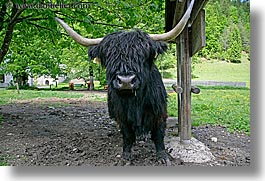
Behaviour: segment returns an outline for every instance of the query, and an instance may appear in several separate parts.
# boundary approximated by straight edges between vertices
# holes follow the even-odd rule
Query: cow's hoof
[[[171,166],[171,160],[170,162],[169,158],[160,158],[158,161],[158,163],[166,166]]]
[[[123,166],[131,166],[132,164],[133,157],[131,152],[123,152],[123,156],[122,154],[123,160]]]
[[[122,156],[123,158],[124,159],[129,161],[133,160],[133,157],[131,152],[123,152]]]
[[[133,165],[132,161],[124,160],[123,159],[122,166],[133,166]]]
[[[166,166],[171,166],[171,161],[170,161],[168,156],[166,152],[164,151],[159,151],[161,152],[157,152],[157,155],[158,163],[162,164]]]

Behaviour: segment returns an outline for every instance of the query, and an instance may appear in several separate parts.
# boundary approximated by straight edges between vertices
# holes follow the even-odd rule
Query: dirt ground
[[[125,161],[121,158],[122,148],[122,139],[117,125],[114,120],[109,118],[106,103],[91,101],[91,99],[66,99],[53,98],[49,99],[36,99],[25,101],[21,101],[11,105],[0,106],[0,115],[4,118],[0,125],[0,162],[7,162],[8,165],[17,166],[99,166],[123,166]],[[204,163],[189,163],[176,161],[173,157],[171,160],[173,166],[190,166],[194,165],[211,166],[250,166],[250,136],[239,133],[230,134],[224,127],[216,126],[203,126],[193,128],[192,133],[195,138],[207,145],[211,152],[215,156],[215,160]],[[155,148],[151,140],[147,139],[146,141],[138,140],[133,148],[133,154],[134,158],[132,166],[159,166],[163,164],[156,162]],[[169,127],[166,132],[167,138],[174,137],[177,129],[174,127]]]

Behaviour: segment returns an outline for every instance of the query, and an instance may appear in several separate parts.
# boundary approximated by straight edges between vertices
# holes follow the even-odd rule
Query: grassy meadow
[[[237,131],[243,132],[250,135],[250,91],[248,88],[242,89],[223,87],[216,87],[212,89],[205,87],[201,87],[201,93],[197,95],[192,94],[192,105],[191,110],[192,124],[193,126],[206,125],[219,125],[227,127],[228,130],[232,132]],[[177,94],[172,92],[169,96],[168,105],[168,111],[170,116],[177,116]]]
[[[192,122],[193,126],[205,125],[208,124],[225,126],[230,132],[239,131],[250,134],[250,62],[243,55],[242,63],[238,64],[229,63],[221,61],[202,61],[197,63],[193,72],[196,76],[195,80],[209,80],[232,81],[241,81],[247,83],[247,87],[243,88],[225,87],[201,87],[201,93],[197,95],[192,94]],[[0,89],[0,105],[14,103],[19,100],[27,100],[35,98],[42,98],[42,99],[55,97],[58,98],[81,98],[86,95],[80,91],[63,91],[62,86],[68,89],[66,84],[58,85],[58,90],[54,89],[50,90],[49,89],[41,90],[21,90],[19,95],[16,90],[10,90]],[[170,116],[177,116],[177,97],[176,93],[170,93],[168,101],[168,112]],[[106,101],[107,99],[91,93],[89,94],[89,99],[97,101]],[[0,114],[0,123],[3,121]]]
[[[0,89],[0,105],[10,104],[12,103],[16,103],[16,101],[23,100],[28,100],[36,98],[76,98],[80,98],[84,96],[84,94],[70,91],[59,91],[41,90],[20,90],[20,91],[19,95],[18,92],[15,90],[10,90]]]
[[[246,82],[247,87],[250,87],[250,62],[248,59],[247,55],[243,53],[241,59],[241,63],[230,63],[225,61],[211,60],[201,60],[200,63],[196,63],[193,68],[192,73],[195,77],[193,80],[208,80],[221,81],[242,82]]]
[[[192,73],[194,78],[191,80],[212,80],[217,81],[240,82],[246,82],[246,88],[224,87],[201,87],[201,93],[197,95],[192,93],[192,103],[191,112],[192,122],[193,126],[206,125],[206,124],[217,125],[221,125],[227,127],[228,130],[232,132],[235,131],[240,131],[245,133],[250,134],[250,63],[247,54],[242,53],[241,63],[230,63],[225,61],[211,60],[200,60],[193,64]],[[168,112],[170,116],[177,116],[177,93],[170,93],[168,101]],[[175,74],[171,69],[171,75]]]

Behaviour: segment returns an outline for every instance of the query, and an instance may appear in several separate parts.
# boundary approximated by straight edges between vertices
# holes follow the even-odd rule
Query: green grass
[[[84,94],[83,93],[79,93],[68,91],[49,91],[39,90],[41,91],[33,90],[20,90],[20,94],[15,90],[0,90],[0,105],[9,104],[14,102],[18,100],[27,100],[35,98],[49,98],[53,97],[58,98],[79,98],[84,96]]]
[[[90,94],[89,96],[88,94],[88,99],[92,101],[103,102],[107,102],[107,95],[99,96],[101,95],[94,94]]]
[[[220,87],[219,89],[217,88],[211,89],[205,88],[201,88],[201,93],[197,95],[192,95],[192,109],[191,107],[192,124],[193,126],[206,125],[220,125],[225,126],[230,132],[239,131],[250,135],[250,89],[237,89]],[[168,111],[170,116],[177,116],[177,97],[175,93],[169,95],[169,100]]]
[[[208,80],[223,81],[242,82],[246,82],[248,88],[249,86],[250,88],[250,62],[247,58],[243,53],[241,61],[241,63],[230,63],[223,61],[219,61],[215,60],[209,61],[205,60],[200,63],[195,64],[192,74],[197,77],[192,80]]]
[[[247,87],[250,87],[250,62],[248,59],[248,55],[243,53],[241,59],[241,63],[229,63],[224,61],[216,60],[206,60],[200,59],[199,62],[194,64],[192,70],[192,76],[195,77],[191,80],[209,80],[220,81],[241,82],[246,82]],[[160,69],[161,74],[162,73],[164,79],[165,78],[171,78],[176,79],[177,72],[176,68],[170,68],[172,69],[164,70],[163,74]]]
[[[228,130],[232,132],[237,131],[241,131],[245,133],[250,134],[250,62],[248,58],[247,54],[242,54],[241,63],[236,64],[223,61],[211,60],[203,60],[199,63],[194,64],[194,69],[193,67],[192,74],[196,77],[192,80],[208,80],[221,81],[242,82],[246,82],[247,88],[221,87],[201,87],[201,93],[197,95],[192,94],[192,106],[191,111],[192,115],[192,125],[194,126],[210,124],[215,125],[219,125],[226,126]],[[177,116],[177,101],[176,94],[169,95],[169,103],[168,107],[169,115],[173,116]]]
[[[193,80],[205,80],[228,81],[238,81],[247,83],[247,88],[219,87],[213,87],[201,88],[201,93],[198,95],[192,95],[192,118],[194,126],[209,124],[226,126],[230,132],[241,131],[250,134],[250,88],[250,62],[247,58],[247,54],[243,54],[241,61],[242,63],[237,64],[214,60],[207,60],[196,63],[192,74],[196,76]],[[69,89],[68,84],[59,84],[58,88],[52,87],[54,91],[44,90],[21,90],[19,95],[16,90],[0,90],[0,105],[7,104],[14,102],[17,100],[22,100],[36,98],[47,98],[51,97],[66,98],[79,98],[84,96],[84,94],[70,91],[57,91],[60,90]],[[173,116],[177,116],[177,105],[176,94],[169,95],[169,103],[168,107],[169,115]],[[106,101],[107,97],[101,97],[97,95],[89,94],[89,98],[93,101]],[[174,75],[176,70],[173,69],[166,73]],[[95,87],[99,88],[99,83],[95,81]],[[1,116],[0,121],[1,123]]]
[[[229,131],[241,131],[250,134],[250,88],[218,87],[201,87],[201,93],[197,95],[192,94],[192,116],[193,126],[204,125],[209,124],[226,126]],[[79,98],[84,97],[84,93],[81,93],[69,91],[48,91],[26,90],[21,90],[19,95],[16,90],[0,90],[0,105],[9,104],[15,102],[19,100],[27,100],[35,98],[53,98],[51,97],[60,98]],[[177,97],[175,93],[169,94],[168,105],[168,111],[170,116],[177,116]],[[95,94],[88,94],[87,98],[93,101],[102,101],[107,102],[107,97]],[[0,124],[3,120],[0,114]],[[65,106],[62,102],[62,104],[58,103],[61,106]],[[52,104],[51,106],[57,106]]]
[[[0,166],[8,166],[8,165],[5,158],[1,156],[0,157]]]

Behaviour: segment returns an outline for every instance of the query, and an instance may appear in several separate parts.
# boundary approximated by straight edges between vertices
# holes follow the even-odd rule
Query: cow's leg
[[[151,131],[151,138],[153,141],[155,145],[157,154],[158,161],[163,163],[164,164],[169,165],[167,166],[171,165],[171,163],[165,150],[164,139],[166,124],[166,123],[164,120],[157,128]]]
[[[133,128],[131,128],[127,126],[128,127],[124,126],[126,127],[121,128],[121,132],[123,136],[123,158],[126,160],[131,161],[132,159],[132,155],[131,151],[133,144],[134,143],[136,138],[135,135],[134,131],[131,129]]]

